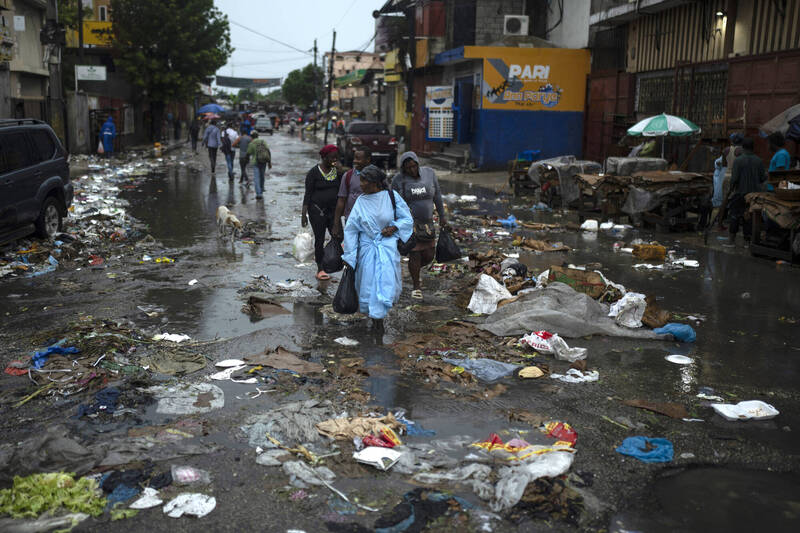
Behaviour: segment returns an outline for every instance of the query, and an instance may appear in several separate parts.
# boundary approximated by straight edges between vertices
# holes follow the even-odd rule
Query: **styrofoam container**
[[[748,401],[743,401],[736,404],[710,404],[719,415],[728,420],[765,420],[773,418],[779,414],[779,411],[771,405],[758,400],[752,400]]]

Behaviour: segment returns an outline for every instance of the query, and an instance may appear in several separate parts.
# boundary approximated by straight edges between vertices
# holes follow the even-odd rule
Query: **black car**
[[[41,237],[50,238],[62,230],[62,222],[73,199],[73,187],[70,181],[69,168],[66,151],[49,125],[42,121],[30,119],[1,119],[0,124],[0,192],[0,244],[36,233]]]

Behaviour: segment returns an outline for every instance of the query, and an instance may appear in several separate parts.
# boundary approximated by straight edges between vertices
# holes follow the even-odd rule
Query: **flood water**
[[[462,396],[447,393],[447,384],[433,388],[402,372],[391,344],[422,324],[453,316],[453,312],[430,312],[418,317],[404,308],[410,305],[407,293],[387,320],[386,334],[375,334],[364,321],[347,324],[332,323],[321,309],[335,293],[336,282],[316,282],[314,264],[299,265],[291,255],[291,241],[298,232],[305,173],[318,161],[313,146],[280,133],[267,138],[274,157],[273,168],[266,179],[264,201],[255,201],[252,188],[242,186],[237,179],[229,182],[221,157],[213,177],[204,153],[193,157],[200,170],[186,166],[175,166],[120,194],[130,203],[130,215],[149,225],[149,233],[166,247],[169,255],[186,266],[177,275],[173,269],[149,270],[138,277],[146,284],[142,304],[165,308],[163,329],[201,339],[228,338],[228,356],[237,358],[279,345],[309,353],[312,360],[358,355],[364,358],[370,375],[364,388],[377,406],[406,409],[408,417],[437,432],[437,439],[466,434],[482,437],[509,425],[507,412],[516,407],[568,420],[592,408],[602,413],[602,401],[633,397],[663,398],[690,403],[702,386],[736,400],[762,399],[780,407],[780,418],[762,422],[726,422],[705,410],[701,415],[710,439],[691,451],[700,455],[700,447],[713,447],[716,439],[744,438],[765,442],[796,455],[800,416],[796,394],[800,367],[800,270],[749,255],[745,248],[724,248],[713,234],[707,247],[699,234],[659,234],[634,228],[623,239],[657,240],[681,256],[698,260],[701,268],[670,271],[636,270],[633,256],[612,251],[614,236],[567,231],[535,235],[572,246],[573,252],[541,254],[521,252],[521,259],[534,274],[559,263],[598,264],[607,278],[637,292],[655,295],[661,307],[691,319],[699,337],[694,344],[599,337],[573,340],[570,344],[588,348],[591,365],[601,373],[604,397],[595,398],[593,407],[581,404],[579,387],[565,392],[550,380],[509,383],[507,392],[494,398],[465,402]],[[672,531],[780,531],[798,518],[797,477],[765,471],[702,466],[659,477],[634,509],[620,511],[609,526],[611,530]],[[578,219],[574,212],[531,212],[529,200],[509,198],[460,176],[456,181],[442,175],[443,192],[479,196],[476,206],[449,205],[455,215],[513,214],[528,221],[567,223]],[[243,302],[237,292],[261,275],[274,282],[300,280],[319,292],[318,297],[281,303],[288,313],[256,320],[240,310]],[[219,205],[225,205],[243,221],[264,224],[269,238],[256,245],[219,238],[214,214]],[[228,400],[223,411],[236,414],[252,405],[236,384],[221,384]],[[360,341],[358,348],[344,349],[331,344],[334,337],[346,336]],[[679,366],[663,360],[672,353],[694,358],[691,365]],[[441,282],[428,275],[424,279],[426,293],[435,294]],[[578,446],[585,457],[613,452]],[[27,281],[25,290],[36,296],[38,288]],[[5,292],[19,292],[19,285],[7,284]],[[268,399],[258,407],[264,409],[277,404]],[[187,150],[178,157],[190,158]]]

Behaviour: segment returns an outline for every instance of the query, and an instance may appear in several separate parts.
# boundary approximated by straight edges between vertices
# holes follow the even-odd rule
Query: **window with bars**
[[[450,140],[453,136],[453,113],[452,109],[446,108],[432,108],[428,110],[428,139],[433,140]]]

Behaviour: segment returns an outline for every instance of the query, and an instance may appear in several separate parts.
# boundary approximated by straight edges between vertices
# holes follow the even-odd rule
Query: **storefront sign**
[[[484,109],[525,110],[583,111],[585,99],[586,78],[590,69],[590,54],[588,50],[581,50],[546,48],[474,47],[465,47],[464,57],[483,58],[482,104]]]
[[[454,93],[453,86],[430,86],[426,87],[426,96],[425,107],[430,109],[433,108],[452,108]]]
[[[82,65],[75,65],[75,76],[77,81],[106,81],[106,66]]]

